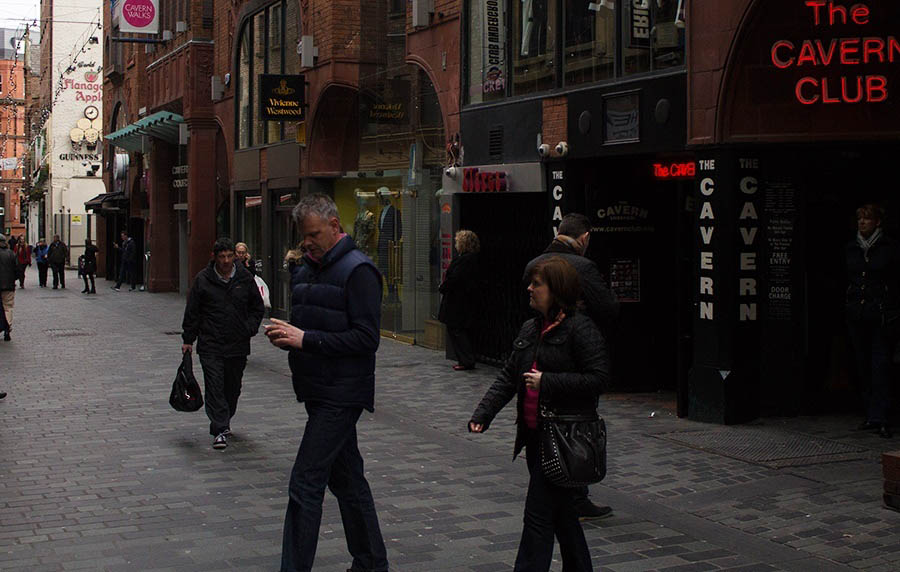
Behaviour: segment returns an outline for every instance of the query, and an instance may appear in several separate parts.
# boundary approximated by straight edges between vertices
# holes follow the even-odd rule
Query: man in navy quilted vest
[[[338,500],[348,546],[352,559],[351,572],[386,572],[388,568],[386,552],[371,491],[364,475],[363,461],[358,449],[356,424],[363,410],[374,411],[375,354],[380,340],[382,279],[374,264],[342,230],[336,205],[330,197],[320,194],[304,196],[292,212],[306,253],[302,263],[294,267],[291,280],[292,302],[290,323],[273,318],[265,333],[273,345],[288,350],[293,384],[298,401],[304,402],[308,418],[290,479],[289,500],[283,533],[282,572],[306,572],[312,570],[321,520],[325,489],[329,488]]]

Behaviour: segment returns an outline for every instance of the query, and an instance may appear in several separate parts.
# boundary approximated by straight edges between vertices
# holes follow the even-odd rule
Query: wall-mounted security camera
[[[569,148],[567,142],[562,141],[558,143],[555,148],[556,154],[561,157],[565,157],[568,153]]]
[[[549,156],[550,152],[550,146],[547,144],[542,144],[537,147],[537,152],[539,156],[543,158]]]
[[[452,166],[445,169],[444,174],[448,177],[452,179],[456,179],[458,176],[459,172],[459,168],[455,166]]]

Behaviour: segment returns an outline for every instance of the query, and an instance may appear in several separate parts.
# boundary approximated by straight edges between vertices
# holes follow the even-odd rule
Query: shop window
[[[576,0],[566,0],[565,9],[564,81],[566,85],[580,84],[615,78],[616,39],[615,6],[613,2],[590,3]]]
[[[237,113],[238,147],[243,148],[277,142],[296,134],[296,123],[262,121],[259,117],[259,76],[263,74],[297,74],[299,70],[299,57],[296,52],[300,29],[300,15],[296,1],[273,3],[248,18],[240,33],[237,78]]]
[[[684,27],[683,0],[627,0],[627,4],[622,12],[623,21],[622,26],[624,38],[623,47],[623,74],[628,75],[654,71],[684,65]]]
[[[513,2],[514,41],[512,47],[513,54],[512,91],[514,95],[543,91],[555,87],[556,83],[555,69],[556,19],[558,7],[557,0],[524,0],[520,2]]]

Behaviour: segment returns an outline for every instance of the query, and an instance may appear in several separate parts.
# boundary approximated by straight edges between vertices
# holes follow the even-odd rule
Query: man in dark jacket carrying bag
[[[227,448],[227,438],[231,433],[230,422],[235,413],[241,389],[242,376],[250,350],[250,338],[256,334],[264,313],[263,302],[253,277],[242,265],[235,264],[234,244],[229,238],[219,238],[213,246],[214,260],[196,276],[189,294],[183,320],[183,352],[191,352],[194,340],[198,340],[198,352],[204,375],[206,413],[210,420],[210,434],[214,436],[213,449]]]
[[[294,267],[292,275],[292,306],[290,323],[274,319],[265,332],[274,345],[288,350],[294,388],[299,401],[305,402],[308,418],[290,480],[288,505],[283,536],[281,572],[309,572],[313,566],[322,514],[325,489],[329,488],[338,499],[353,571],[387,572],[388,562],[371,491],[364,475],[363,461],[357,446],[356,424],[363,410],[374,411],[375,354],[380,340],[382,283],[380,274],[372,262],[341,229],[337,208],[333,200],[325,195],[316,194],[303,197],[292,213],[306,251],[303,264]]]
[[[591,225],[587,216],[571,212],[563,217],[557,235],[543,253],[527,264],[523,280],[529,280],[535,266],[538,262],[556,256],[561,257],[572,265],[578,273],[582,294],[583,311],[590,317],[609,344],[614,324],[619,312],[619,303],[614,294],[607,286],[596,263],[584,255],[589,242]],[[579,489],[575,499],[577,512],[580,519],[585,520],[603,518],[611,514],[611,508],[607,506],[597,506],[589,500],[587,486]]]

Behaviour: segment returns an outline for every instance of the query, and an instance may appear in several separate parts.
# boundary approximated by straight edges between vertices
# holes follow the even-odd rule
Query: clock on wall
[[[92,120],[96,119],[99,115],[99,111],[97,107],[92,105],[85,108],[84,113],[85,118]]]

